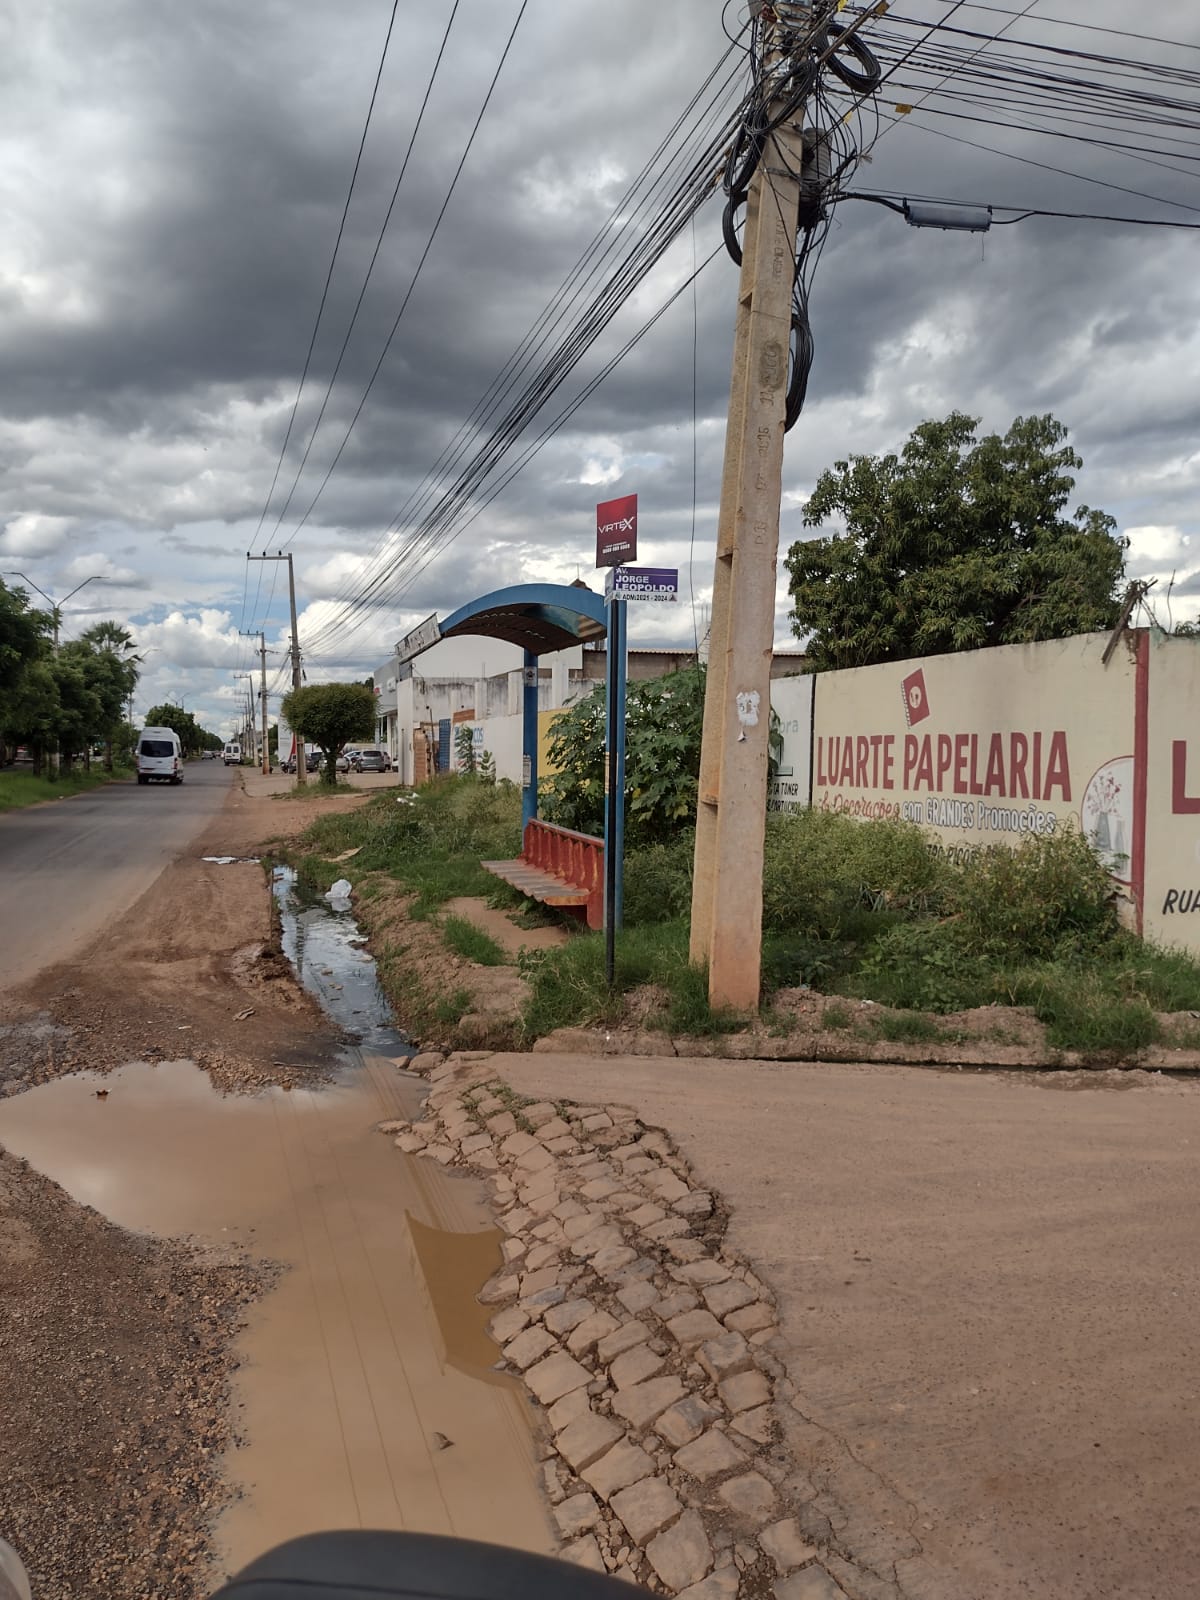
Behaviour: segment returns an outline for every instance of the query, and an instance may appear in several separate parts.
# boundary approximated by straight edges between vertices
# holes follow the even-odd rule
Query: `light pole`
[[[91,575],[83,580],[60,601],[56,602],[42,589],[22,572],[10,570],[5,575],[16,576],[20,578],[46,600],[50,607],[54,628],[54,649],[58,650],[59,642],[60,613],[66,602],[90,582],[101,581],[104,575]]]

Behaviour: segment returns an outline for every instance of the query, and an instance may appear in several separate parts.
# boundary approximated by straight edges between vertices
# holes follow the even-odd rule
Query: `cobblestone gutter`
[[[505,1265],[480,1295],[497,1309],[490,1328],[510,1368],[520,1374],[542,1417],[541,1455],[545,1484],[568,1559],[686,1600],[859,1600],[879,1591],[866,1573],[860,1589],[849,1562],[817,1541],[829,1527],[783,1443],[778,1410],[793,1399],[769,1291],[724,1244],[725,1224],[719,1199],[698,1186],[666,1137],[620,1106],[524,1102],[496,1077],[485,1054],[419,1056],[412,1065],[432,1082],[422,1120],[382,1125],[404,1152],[482,1172],[490,1183],[504,1239]]]

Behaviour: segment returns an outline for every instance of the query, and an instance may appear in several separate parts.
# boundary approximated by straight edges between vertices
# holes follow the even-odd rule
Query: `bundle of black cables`
[[[755,80],[726,161],[723,184],[726,200],[722,220],[723,239],[730,257],[739,267],[743,259],[737,224],[770,135],[803,107],[820,83],[824,64],[857,97],[873,93],[881,81],[881,67],[870,49],[859,36],[828,18],[802,36],[784,29],[778,37],[783,65],[769,74],[756,66]],[[815,200],[802,205],[800,219],[803,241],[798,251],[785,427],[790,430],[802,411],[813,355],[813,341],[801,268],[812,243],[812,235],[826,217],[819,193]],[[751,59],[762,62],[762,16],[756,22]],[[786,23],[786,16],[778,15],[777,23]]]

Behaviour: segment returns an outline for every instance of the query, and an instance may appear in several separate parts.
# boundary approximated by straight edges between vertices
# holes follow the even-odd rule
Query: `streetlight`
[[[101,581],[104,575],[91,575],[83,580],[59,602],[55,602],[49,595],[23,573],[15,570],[8,570],[5,575],[18,576],[45,599],[50,606],[54,625],[54,645],[56,652],[59,646],[60,612],[65,603],[90,582]]]

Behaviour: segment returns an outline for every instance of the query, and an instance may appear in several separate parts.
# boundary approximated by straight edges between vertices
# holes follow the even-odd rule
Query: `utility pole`
[[[302,685],[302,674],[299,641],[293,561],[292,552],[279,552],[272,554],[253,555],[247,552],[247,560],[268,561],[286,561],[288,566],[289,593],[291,629],[292,688],[297,691]],[[307,766],[303,736],[296,735],[296,778],[299,785],[307,785]]]
[[[240,630],[241,636],[255,638],[259,641],[258,648],[260,656],[261,678],[260,698],[261,704],[261,737],[262,741],[261,760],[261,769],[264,776],[270,776],[268,701],[266,681],[266,648],[264,631]]]
[[[766,139],[748,192],[719,519],[700,768],[690,948],[693,963],[708,963],[710,1003],[745,1011],[757,1009],[760,995],[762,890],[777,559],[792,308],[801,189],[804,105],[800,104]],[[769,7],[762,8],[766,66],[779,63],[783,28]],[[811,19],[809,7],[787,6],[792,28]],[[779,75],[781,97],[787,74]]]

